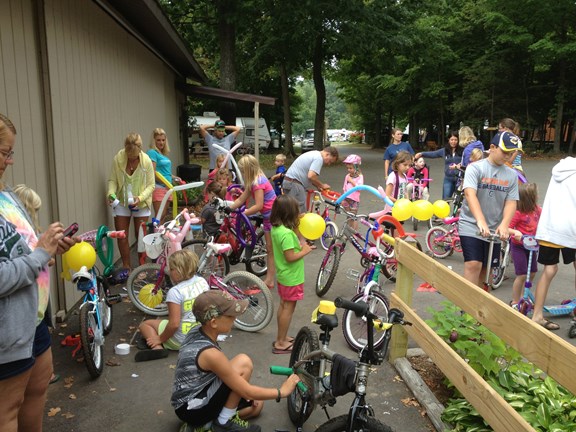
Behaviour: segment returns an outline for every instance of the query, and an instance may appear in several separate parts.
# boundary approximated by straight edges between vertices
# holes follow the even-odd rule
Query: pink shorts
[[[279,295],[282,300],[287,301],[294,301],[303,300],[304,294],[304,283],[294,286],[285,286],[278,282],[277,281],[278,291]]]
[[[161,202],[164,197],[165,193],[166,195],[167,189],[164,187],[160,187],[156,186],[154,190],[152,196],[152,201],[155,202]],[[168,200],[168,201],[172,201],[172,197],[171,194]]]

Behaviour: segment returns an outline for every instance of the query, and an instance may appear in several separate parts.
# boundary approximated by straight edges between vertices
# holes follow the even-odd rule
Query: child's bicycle
[[[288,414],[297,431],[301,431],[303,425],[318,404],[325,410],[336,403],[336,398],[349,392],[354,392],[355,396],[347,414],[330,419],[316,430],[320,432],[361,431],[372,431],[389,432],[393,430],[376,418],[373,408],[364,400],[368,390],[368,379],[371,369],[383,362],[387,354],[391,333],[391,328],[395,325],[412,325],[403,319],[403,313],[397,309],[390,309],[385,317],[370,312],[368,305],[361,301],[355,303],[338,297],[334,303],[323,301],[313,315],[313,322],[320,326],[321,334],[308,327],[302,327],[296,336],[288,368],[271,367],[271,373],[286,375],[293,372],[298,374],[306,388],[303,392],[301,385],[287,398]],[[329,349],[331,333],[338,325],[338,318],[335,312],[337,307],[351,311],[366,322],[367,333],[365,346],[360,350],[359,361],[355,362]],[[384,331],[384,339],[380,352],[374,346],[373,327]],[[338,372],[347,369],[347,373]]]
[[[121,301],[121,295],[111,295],[108,279],[112,272],[112,267],[108,264],[102,274],[95,265],[89,270],[85,265],[71,277],[78,290],[84,293],[79,310],[80,332],[80,341],[87,369],[91,377],[95,379],[101,375],[104,365],[104,349],[105,335],[109,334],[112,329],[113,316],[112,305]],[[107,226],[102,226],[96,231],[91,231],[79,236],[84,241],[88,242],[96,249],[98,257],[104,262],[104,254],[110,257],[112,253],[112,238],[125,238],[125,231],[108,231]],[[111,258],[106,261],[111,262]],[[105,244],[104,239],[108,240]]]
[[[339,192],[328,190],[319,191],[309,190],[307,192],[308,212],[320,215],[325,220],[326,227],[320,239],[320,242],[324,250],[328,250],[329,246],[338,233],[338,228],[336,224],[330,217],[330,213],[329,208],[324,199],[327,199],[333,201],[337,200],[341,195]],[[324,208],[321,210],[321,204],[324,204]],[[334,220],[336,217],[336,212],[334,212]]]
[[[155,233],[146,235],[143,240],[147,256],[156,262],[143,264],[133,270],[128,279],[126,287],[131,301],[138,309],[147,314],[155,316],[167,315],[168,308],[165,302],[165,294],[171,285],[166,269],[168,258],[172,253],[182,248],[182,242],[186,235],[192,222],[196,221],[190,216],[186,208],[173,219],[157,227]],[[179,225],[181,216],[185,218],[184,226]]]
[[[431,254],[435,257],[442,259],[452,255],[455,251],[461,254],[462,250],[460,242],[460,237],[458,231],[458,226],[459,216],[443,218],[443,224],[448,225],[448,229],[442,226],[435,226],[429,229],[425,237],[426,245]]]
[[[423,199],[423,192],[424,188],[421,182],[428,182],[428,183],[432,181],[432,179],[428,178],[417,179],[413,178],[409,178],[407,179],[412,186],[412,192],[410,197],[410,201],[414,202]],[[418,225],[419,221],[416,217],[412,217],[414,231],[418,231]]]
[[[464,177],[465,170],[461,169],[454,165],[452,169],[458,170],[458,178],[455,190],[451,197],[445,201],[452,203],[452,208],[450,213],[448,217],[455,217],[459,215],[459,211],[463,203],[464,199],[463,181]],[[429,227],[432,228],[435,226],[441,225],[443,224],[442,219],[437,217],[434,214],[429,221]]]
[[[232,265],[240,263],[244,263],[247,271],[261,277],[267,273],[267,252],[264,231],[260,228],[264,219],[260,216],[253,216],[249,217],[244,214],[245,207],[243,206],[230,212],[225,201],[215,197],[214,202],[217,208],[216,220],[221,224],[220,228],[221,236],[215,241],[226,243],[230,243],[232,249],[229,255],[229,260]],[[241,186],[232,184],[228,189],[230,191]]]

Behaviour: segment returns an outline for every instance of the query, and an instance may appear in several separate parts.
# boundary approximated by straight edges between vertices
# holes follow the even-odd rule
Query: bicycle
[[[112,266],[107,266],[103,273],[94,265],[90,270],[85,265],[71,277],[78,290],[84,293],[79,309],[80,341],[87,369],[92,379],[98,378],[102,373],[104,365],[104,350],[105,336],[112,331],[113,316],[112,305],[121,301],[121,295],[111,295],[108,279],[112,272]],[[125,231],[108,231],[107,226],[102,226],[96,231],[91,231],[78,237],[95,247],[98,255],[104,264],[102,257],[106,251],[109,257],[113,251],[111,238],[125,238]],[[102,241],[105,237],[109,240],[105,246]]]
[[[235,265],[239,263],[244,263],[247,271],[258,276],[264,276],[267,272],[267,252],[264,231],[259,228],[263,225],[263,220],[262,216],[253,216],[249,217],[244,214],[245,206],[236,209],[227,214],[228,209],[226,201],[216,198],[214,199],[217,209],[216,219],[221,225],[220,230],[221,234],[217,239],[218,242],[230,243],[232,250],[228,257],[231,264]],[[237,185],[232,185],[228,187],[229,192],[242,186]]]
[[[165,302],[165,295],[171,285],[166,269],[168,257],[174,252],[182,248],[182,242],[186,235],[192,222],[198,222],[188,214],[188,210],[184,209],[174,219],[163,224],[156,228],[156,232],[145,236],[143,240],[146,254],[149,258],[157,261],[152,263],[144,263],[133,270],[128,278],[127,287],[128,294],[133,304],[144,313],[155,316],[168,315],[168,308]],[[177,226],[181,217],[185,217],[185,224],[181,227]]]
[[[370,248],[376,245],[369,240],[371,232],[379,227],[377,222],[373,224],[369,221],[369,215],[358,215],[352,212],[346,210],[336,205],[337,211],[343,212],[347,217],[342,226],[332,241],[324,257],[318,274],[316,280],[316,292],[317,296],[322,297],[327,293],[331,286],[337,273],[341,256],[345,251],[348,240],[361,256],[361,263],[362,267],[367,267],[375,258],[374,254],[370,253]],[[348,223],[349,220],[358,221],[369,228],[364,237]],[[395,268],[390,268],[387,264],[382,267],[382,273],[391,281],[395,274]]]
[[[331,218],[330,220],[329,209],[324,199],[325,198],[332,200],[336,200],[342,195],[336,192],[328,190],[316,191],[309,190],[307,192],[308,212],[319,214],[324,220],[326,224],[326,227],[320,239],[321,247],[327,251],[331,243],[338,233],[338,226]],[[324,203],[324,209],[320,210],[321,203]],[[336,216],[336,212],[334,212],[334,220]]]
[[[410,195],[410,201],[414,202],[423,199],[423,192],[424,186],[423,188],[422,182],[431,182],[433,179],[425,178],[419,179],[411,178],[407,178],[407,179],[412,187],[412,192]],[[414,232],[418,230],[418,226],[419,220],[413,216],[412,219]]]
[[[458,226],[459,216],[443,218],[443,223],[449,226],[449,228],[439,226],[431,227],[425,235],[426,245],[428,249],[434,257],[442,259],[451,255],[455,252],[462,253],[462,248],[460,242],[460,237],[458,231]]]
[[[365,400],[371,367],[379,365],[385,360],[391,336],[391,328],[395,325],[412,325],[403,319],[403,313],[397,309],[390,309],[385,317],[370,312],[368,305],[362,301],[355,303],[338,297],[334,303],[321,301],[313,322],[320,326],[321,334],[306,326],[301,328],[295,339],[289,364],[290,368],[279,370],[275,367],[270,368],[272,373],[286,374],[285,369],[298,374],[306,389],[299,387],[287,398],[288,415],[299,432],[317,405],[321,406],[327,414],[327,406],[333,406],[336,402],[336,398],[349,392],[354,392],[355,396],[351,404],[348,414],[341,415],[328,420],[316,430],[320,432],[361,431],[377,431],[390,432],[391,428],[375,418],[373,409]],[[337,307],[349,310],[367,321],[367,343],[359,353],[359,361],[355,362],[340,355],[329,349],[331,333],[338,325],[338,318],[335,312]],[[372,328],[384,330],[384,339],[381,351],[374,348]],[[354,367],[354,371],[347,377],[333,371],[336,363],[343,363]],[[343,381],[354,380],[354,386],[342,385]],[[329,364],[332,368],[331,373],[327,374]]]
[[[463,183],[465,170],[461,169],[455,165],[450,168],[457,170],[459,174],[455,190],[451,197],[445,201],[452,204],[452,208],[450,213],[448,217],[455,217],[459,215],[459,211],[463,203],[464,199],[464,194]],[[434,214],[429,221],[429,227],[432,228],[443,224],[442,219],[437,217]]]

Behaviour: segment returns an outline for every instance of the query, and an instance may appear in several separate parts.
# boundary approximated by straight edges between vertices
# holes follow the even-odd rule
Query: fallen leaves
[[[68,397],[70,398],[68,399],[75,400],[77,399],[76,395],[72,393],[72,395],[71,393]]]
[[[117,366],[121,366],[121,362],[117,359],[115,358],[117,357],[113,357],[109,359],[108,359],[105,364],[108,366],[112,366],[113,367]]]
[[[50,417],[54,417],[55,416],[62,411],[60,407],[56,407],[54,408],[50,408],[47,415]]]
[[[420,405],[418,401],[414,398],[405,398],[400,401],[406,406],[420,407]]]
[[[74,383],[74,376],[64,377],[64,387],[68,389],[71,388]]]

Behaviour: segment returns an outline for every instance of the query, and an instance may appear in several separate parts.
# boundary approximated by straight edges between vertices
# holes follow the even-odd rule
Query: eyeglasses
[[[6,160],[11,160],[13,158],[14,152],[13,150],[9,151],[6,151],[0,150],[0,154],[2,154]]]

